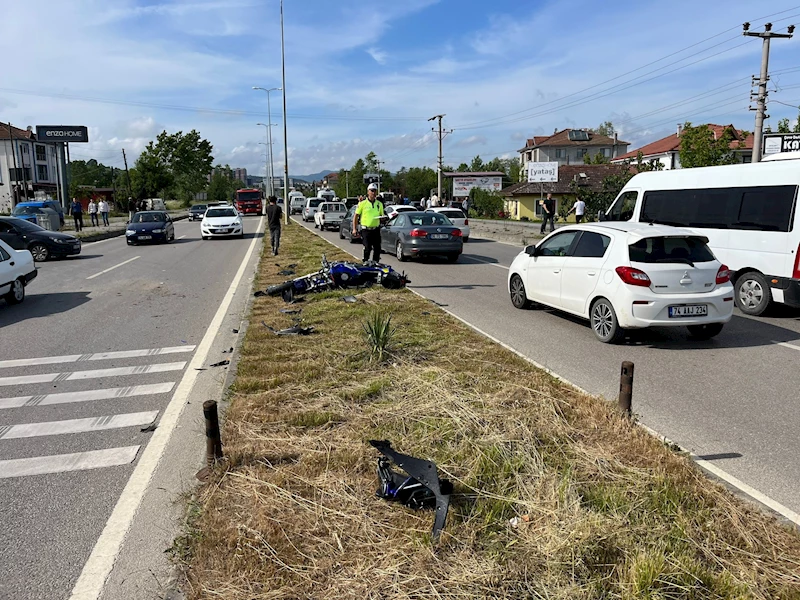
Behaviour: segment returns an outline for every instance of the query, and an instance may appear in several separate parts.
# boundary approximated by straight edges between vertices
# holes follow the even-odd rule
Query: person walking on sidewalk
[[[98,210],[102,218],[104,226],[109,226],[109,222],[108,218],[109,208],[108,202],[102,198],[98,204]]]
[[[358,233],[358,226],[361,225],[362,233],[362,240],[364,245],[363,262],[369,261],[370,252],[372,252],[373,259],[376,263],[380,261],[381,243],[380,227],[383,220],[388,218],[384,212],[384,207],[381,200],[377,198],[378,185],[372,182],[368,187],[368,198],[360,202],[353,217],[352,232],[354,238]]]
[[[567,214],[567,216],[573,212],[575,212],[576,218],[576,224],[580,224],[584,219],[586,205],[583,200],[577,199],[573,206]]]
[[[70,208],[70,213],[72,216],[74,221],[75,231],[80,232],[83,227],[83,222],[82,215],[83,211],[82,206],[79,201],[75,198],[73,198]]]
[[[91,226],[99,226],[98,214],[98,209],[97,205],[94,200],[94,198],[91,198],[88,204],[88,211],[90,218],[91,222]]]
[[[552,199],[552,194],[548,192],[547,196],[542,205],[542,218],[541,233],[545,234],[546,226],[549,220],[550,226],[550,232],[554,232],[555,228],[554,220],[555,214],[555,200]]]
[[[267,208],[267,221],[270,233],[271,243],[273,256],[277,256],[279,252],[281,229],[282,211],[281,207],[277,205],[277,197],[273,195],[269,197],[269,204]]]

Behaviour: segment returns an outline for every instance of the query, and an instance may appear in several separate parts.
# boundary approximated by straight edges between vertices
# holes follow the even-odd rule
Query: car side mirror
[[[525,248],[526,255],[527,254],[532,257],[537,256],[538,254],[536,245],[530,245]]]

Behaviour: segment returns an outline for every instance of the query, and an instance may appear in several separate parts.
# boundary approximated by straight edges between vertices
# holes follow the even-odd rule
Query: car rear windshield
[[[147,223],[166,222],[166,214],[162,213],[138,213],[134,215],[132,222],[135,223]]]
[[[631,262],[650,263],[686,263],[707,262],[715,260],[713,253],[702,239],[695,237],[651,237],[642,239],[629,245],[629,256]]]
[[[234,209],[228,208],[211,208],[206,211],[206,216],[211,218],[216,217],[235,217],[236,213]]]
[[[423,214],[406,214],[406,217],[410,219],[411,225],[416,226],[425,226],[438,225],[451,226],[452,222],[445,216],[439,213],[427,213]]]
[[[311,207],[318,207],[323,200],[321,199],[313,199],[308,201],[308,205]]]
[[[346,210],[345,205],[343,204],[328,204],[327,209],[327,211],[332,212],[342,212]]]
[[[460,211],[456,210],[451,210],[447,211],[441,211],[440,214],[442,214],[452,219],[463,219],[465,218],[464,214]]]

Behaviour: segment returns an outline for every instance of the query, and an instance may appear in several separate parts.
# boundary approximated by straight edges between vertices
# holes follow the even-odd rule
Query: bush
[[[479,217],[502,218],[506,215],[503,214],[504,199],[499,195],[476,188],[470,189],[470,211]]]

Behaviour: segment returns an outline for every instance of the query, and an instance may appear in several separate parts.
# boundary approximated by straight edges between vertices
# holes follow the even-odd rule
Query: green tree
[[[777,133],[800,133],[800,113],[798,113],[797,121],[790,127],[790,120],[787,118],[781,119],[778,123],[777,129]]]
[[[210,202],[228,202],[233,199],[235,191],[241,188],[243,184],[238,180],[233,177],[232,171],[228,165],[224,167],[218,165],[214,170],[210,181],[207,187],[207,200]]]
[[[603,152],[596,152],[593,157],[588,153],[584,155],[583,160],[584,164],[609,164],[610,160],[601,153]]]
[[[130,174],[132,192],[134,197],[138,199],[157,197],[169,197],[169,190],[174,183],[174,176],[161,149],[151,140],[138,157]]]
[[[469,165],[465,164],[467,163],[462,162],[457,168],[456,171],[461,172],[468,172],[470,169]]]
[[[609,137],[613,137],[616,131],[612,122],[610,121],[605,121],[599,125],[594,131],[596,134],[603,135]]]
[[[491,218],[496,218],[500,217],[503,210],[504,203],[504,199],[498,195],[479,188],[472,188],[469,195],[470,201],[470,212],[480,216]]]
[[[682,130],[680,148],[680,160],[682,168],[687,168],[730,164],[734,164],[738,161],[730,145],[737,140],[731,127],[726,128],[721,136],[715,139],[714,132],[706,125],[692,126],[690,122],[686,122]],[[744,141],[738,141],[738,147],[744,147]]]
[[[470,164],[470,172],[479,172],[484,170],[484,163],[479,155],[473,158]]]

